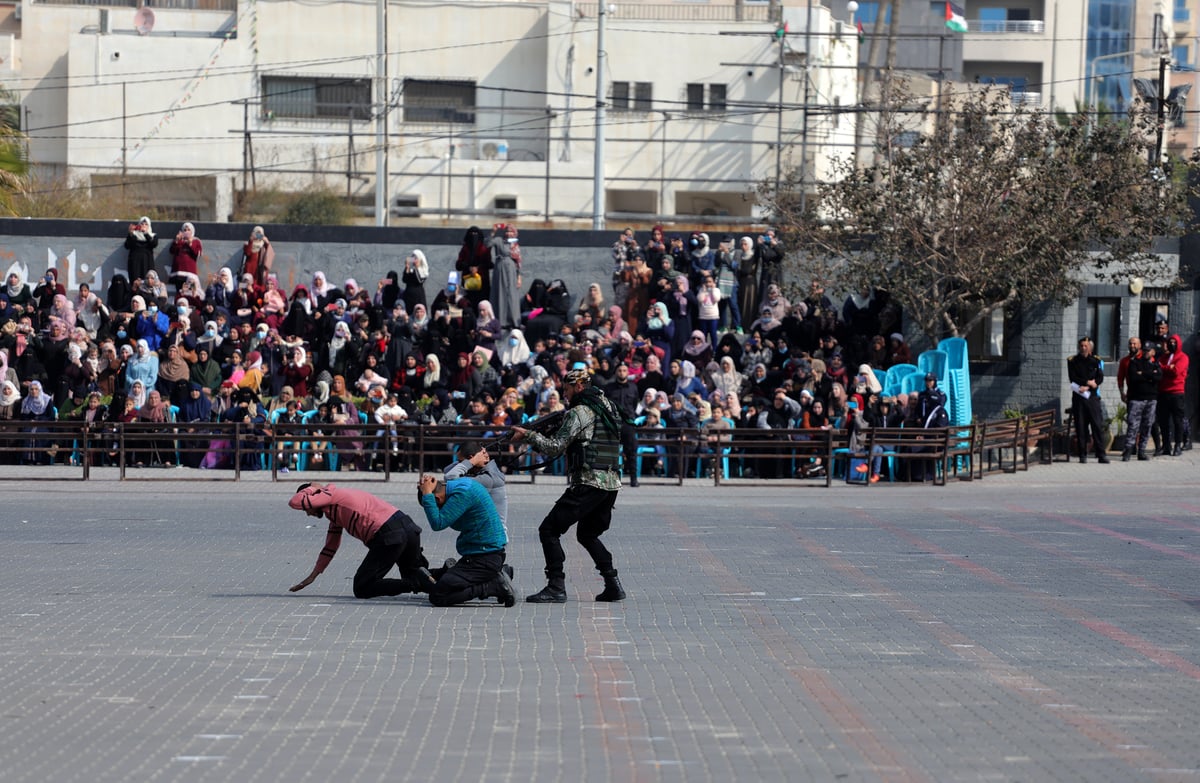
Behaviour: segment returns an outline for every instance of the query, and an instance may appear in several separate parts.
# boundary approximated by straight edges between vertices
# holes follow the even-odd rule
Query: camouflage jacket
[[[564,453],[571,444],[576,441],[588,442],[593,439],[596,425],[596,414],[585,405],[576,405],[569,410],[558,430],[552,435],[543,435],[533,432],[527,434],[526,439],[532,448],[549,457],[556,457]],[[568,486],[585,485],[608,491],[618,491],[621,486],[620,474],[615,470],[587,469],[572,471],[568,476]],[[615,418],[619,421],[619,414],[615,414]]]

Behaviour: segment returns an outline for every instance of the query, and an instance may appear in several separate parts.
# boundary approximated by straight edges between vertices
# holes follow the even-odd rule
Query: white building
[[[187,207],[200,219],[226,220],[237,192],[257,185],[296,189],[318,182],[373,204],[376,166],[377,10],[376,3],[231,0],[167,0],[145,9],[24,0],[17,9],[16,34],[20,63],[7,86],[19,93],[32,161],[41,169],[99,186],[141,188],[147,206]],[[844,154],[852,145],[857,39],[849,23],[814,5],[806,36],[807,7],[630,3],[612,7],[606,18],[604,209],[611,214],[753,216],[756,185],[808,154],[808,182],[824,178],[831,155]],[[592,215],[598,6],[559,1],[446,3],[391,0],[386,10],[387,190],[393,213],[436,217],[495,212],[568,220]],[[788,26],[782,45],[775,33],[781,13]]]

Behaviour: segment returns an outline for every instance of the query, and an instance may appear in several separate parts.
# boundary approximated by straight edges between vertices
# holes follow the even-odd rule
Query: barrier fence
[[[536,482],[538,474],[563,475],[565,458],[548,459],[500,439],[508,429],[467,424],[401,426],[394,432],[374,424],[321,425],[276,423],[268,427],[234,423],[83,423],[75,421],[9,421],[0,422],[0,464],[47,466],[45,471],[0,471],[0,480],[89,480],[95,477],[143,480],[179,480],[179,473],[162,468],[183,468],[190,479],[238,481],[247,472],[318,478],[323,473],[337,472],[340,481],[389,481],[394,473],[439,471],[457,458],[457,446],[468,439],[485,441],[513,481]],[[869,484],[868,476],[878,473],[882,482],[976,480],[996,471],[1011,472],[1028,469],[1032,452],[1045,464],[1068,451],[1069,432],[1054,423],[1053,410],[1010,419],[944,428],[872,428],[861,435],[856,452],[851,452],[846,430],[824,429],[636,430],[635,470],[643,483],[682,484],[685,479],[710,479],[715,485],[787,482],[799,486],[830,486],[836,479]]]

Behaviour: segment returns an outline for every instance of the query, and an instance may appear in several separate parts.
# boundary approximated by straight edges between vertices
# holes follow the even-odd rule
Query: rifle
[[[502,435],[481,443],[482,447],[493,454],[493,460],[509,470],[532,471],[543,467],[554,460],[547,460],[523,466],[517,464],[533,450],[522,440],[521,448],[511,452],[504,451],[512,442],[513,434],[511,430]],[[544,435],[548,435],[559,428],[569,409],[564,409],[537,418],[521,425],[524,429]]]

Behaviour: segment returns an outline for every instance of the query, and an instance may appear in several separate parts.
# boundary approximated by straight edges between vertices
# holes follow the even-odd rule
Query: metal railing
[[[1045,33],[1045,20],[1020,20],[1022,21],[973,19],[968,21],[968,30],[972,33],[999,34],[1030,34],[1041,35]]]
[[[154,11],[167,10],[191,10],[233,12],[237,10],[237,0],[154,0],[151,6]],[[62,6],[77,6],[129,8],[135,8],[148,4],[141,0],[35,0],[39,4]]]
[[[231,422],[86,424],[72,421],[35,422],[11,420],[0,422],[0,465],[45,466],[45,470],[0,470],[0,480],[61,480],[72,467],[80,479],[109,478],[148,480],[179,480],[185,477],[172,468],[184,468],[188,480],[240,480],[245,473],[267,474],[273,481],[292,471],[307,475],[335,470],[341,480],[389,482],[393,473],[438,472],[456,459],[457,445],[468,439],[494,441],[508,429],[478,425],[402,425],[394,434],[377,423],[251,425]],[[643,482],[681,485],[685,479],[709,479],[716,485],[790,484],[796,486],[830,486],[835,479],[846,478],[853,461],[872,458],[871,432],[863,437],[864,453],[850,453],[846,431],[829,429],[736,429],[715,431],[668,428],[638,429],[633,467]],[[1059,430],[1037,414],[1022,417],[1018,435],[1003,442],[986,436],[988,425],[922,430],[919,454],[900,440],[902,434],[880,429],[880,437],[891,436],[884,447],[891,452],[889,479],[909,479],[914,458],[935,464],[942,484],[951,475],[967,480],[993,470],[989,450],[1004,447],[1024,455],[1035,449],[1054,449],[1050,438]],[[515,450],[510,444],[493,451],[513,480],[536,482],[538,474],[562,476],[566,461],[561,458],[530,471],[542,459],[531,452],[509,460]]]
[[[610,20],[660,20],[683,21],[746,21],[777,22],[781,17],[781,6],[768,4],[717,5],[679,3],[675,4],[622,4],[608,14]],[[583,18],[595,19],[598,14],[599,3],[582,3],[575,6],[577,13]]]

